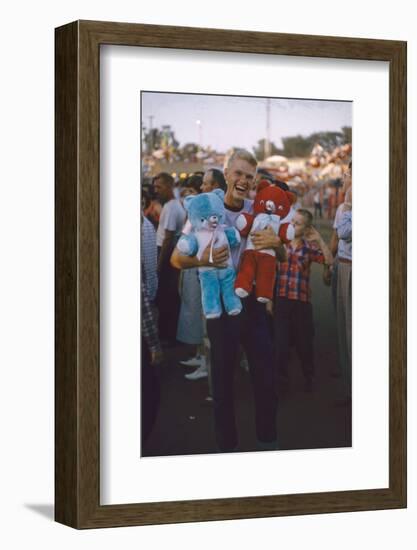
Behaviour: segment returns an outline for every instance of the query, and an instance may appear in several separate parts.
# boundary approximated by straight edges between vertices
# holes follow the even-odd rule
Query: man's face
[[[211,171],[207,171],[204,175],[201,187],[201,191],[204,193],[211,192],[215,187],[216,189],[217,185],[213,180],[212,173]]]
[[[228,168],[225,168],[224,173],[227,185],[227,193],[234,201],[241,202],[248,196],[248,193],[252,186],[255,178],[256,168],[244,159],[235,159],[230,163]]]
[[[164,202],[168,200],[171,196],[171,190],[170,186],[166,184],[160,179],[155,179],[153,185],[156,196],[162,201]]]

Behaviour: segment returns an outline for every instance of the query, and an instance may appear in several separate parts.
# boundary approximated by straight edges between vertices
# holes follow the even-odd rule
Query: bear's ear
[[[188,213],[192,200],[195,198],[195,195],[189,195],[185,197],[183,202],[184,206]]]
[[[216,194],[222,201],[223,203],[224,199],[224,195],[225,195],[224,191],[218,188],[212,191],[212,193]]]
[[[291,205],[295,204],[297,200],[297,195],[293,192],[289,191],[285,191],[286,194],[289,200]]]
[[[256,191],[257,193],[270,186],[271,185],[269,181],[265,179],[262,179],[257,186]]]

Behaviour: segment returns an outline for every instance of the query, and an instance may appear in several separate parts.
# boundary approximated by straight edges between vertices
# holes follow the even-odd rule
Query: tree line
[[[305,157],[309,156],[315,144],[319,143],[326,151],[330,151],[336,147],[352,142],[352,127],[342,127],[340,132],[331,131],[323,132],[317,132],[305,137],[306,136],[299,135],[282,138],[283,147],[279,148],[271,141],[269,145],[269,155],[280,155],[291,158],[294,157]],[[265,153],[267,144],[265,139],[261,139],[253,149],[254,154],[259,161],[265,159]]]
[[[268,148],[265,138],[258,140],[257,144],[253,149],[254,154],[258,160],[263,160],[266,155],[282,155],[289,158],[296,157],[305,157],[309,156],[315,144],[319,143],[326,151],[330,151],[336,147],[352,142],[352,127],[342,127],[340,131],[315,132],[308,136],[299,135],[284,137],[282,139],[283,146],[279,149],[274,142],[270,142]],[[149,129],[143,128],[143,135],[144,153],[152,154],[152,151],[159,149],[170,149],[174,156],[180,160],[185,160],[196,155],[200,148],[197,143],[191,142],[181,145],[175,137],[175,133],[170,126],[164,126],[160,129],[156,128]]]

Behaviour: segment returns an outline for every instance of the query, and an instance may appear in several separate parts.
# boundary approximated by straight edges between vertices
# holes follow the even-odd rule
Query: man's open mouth
[[[245,193],[247,192],[247,188],[243,186],[237,185],[235,185],[235,189],[239,192]]]

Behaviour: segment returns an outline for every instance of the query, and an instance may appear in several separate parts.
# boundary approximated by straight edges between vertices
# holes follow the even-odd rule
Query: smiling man
[[[272,449],[277,448],[276,420],[277,399],[274,384],[272,343],[270,335],[265,304],[260,303],[251,295],[243,300],[243,309],[240,315],[234,316],[223,314],[220,318],[207,320],[207,331],[211,347],[211,371],[216,441],[220,450],[224,452],[238,450],[238,437],[235,418],[234,403],[234,370],[239,360],[241,345],[245,351],[249,365],[254,396],[256,436],[259,450]],[[229,152],[225,159],[224,170],[227,188],[224,200],[227,226],[234,226],[237,217],[243,212],[252,213],[253,203],[247,196],[256,175],[257,161],[250,152],[242,149],[236,149]],[[213,250],[213,263],[209,263],[210,243],[199,261],[196,257],[182,256],[176,248],[171,259],[171,264],[179,269],[200,266],[224,266],[228,257],[228,247]],[[279,248],[282,244],[271,228],[256,233],[253,237],[253,243],[257,249],[268,248]],[[242,238],[241,245],[232,250],[231,255],[235,269],[239,267],[240,256],[244,249],[246,239]]]

